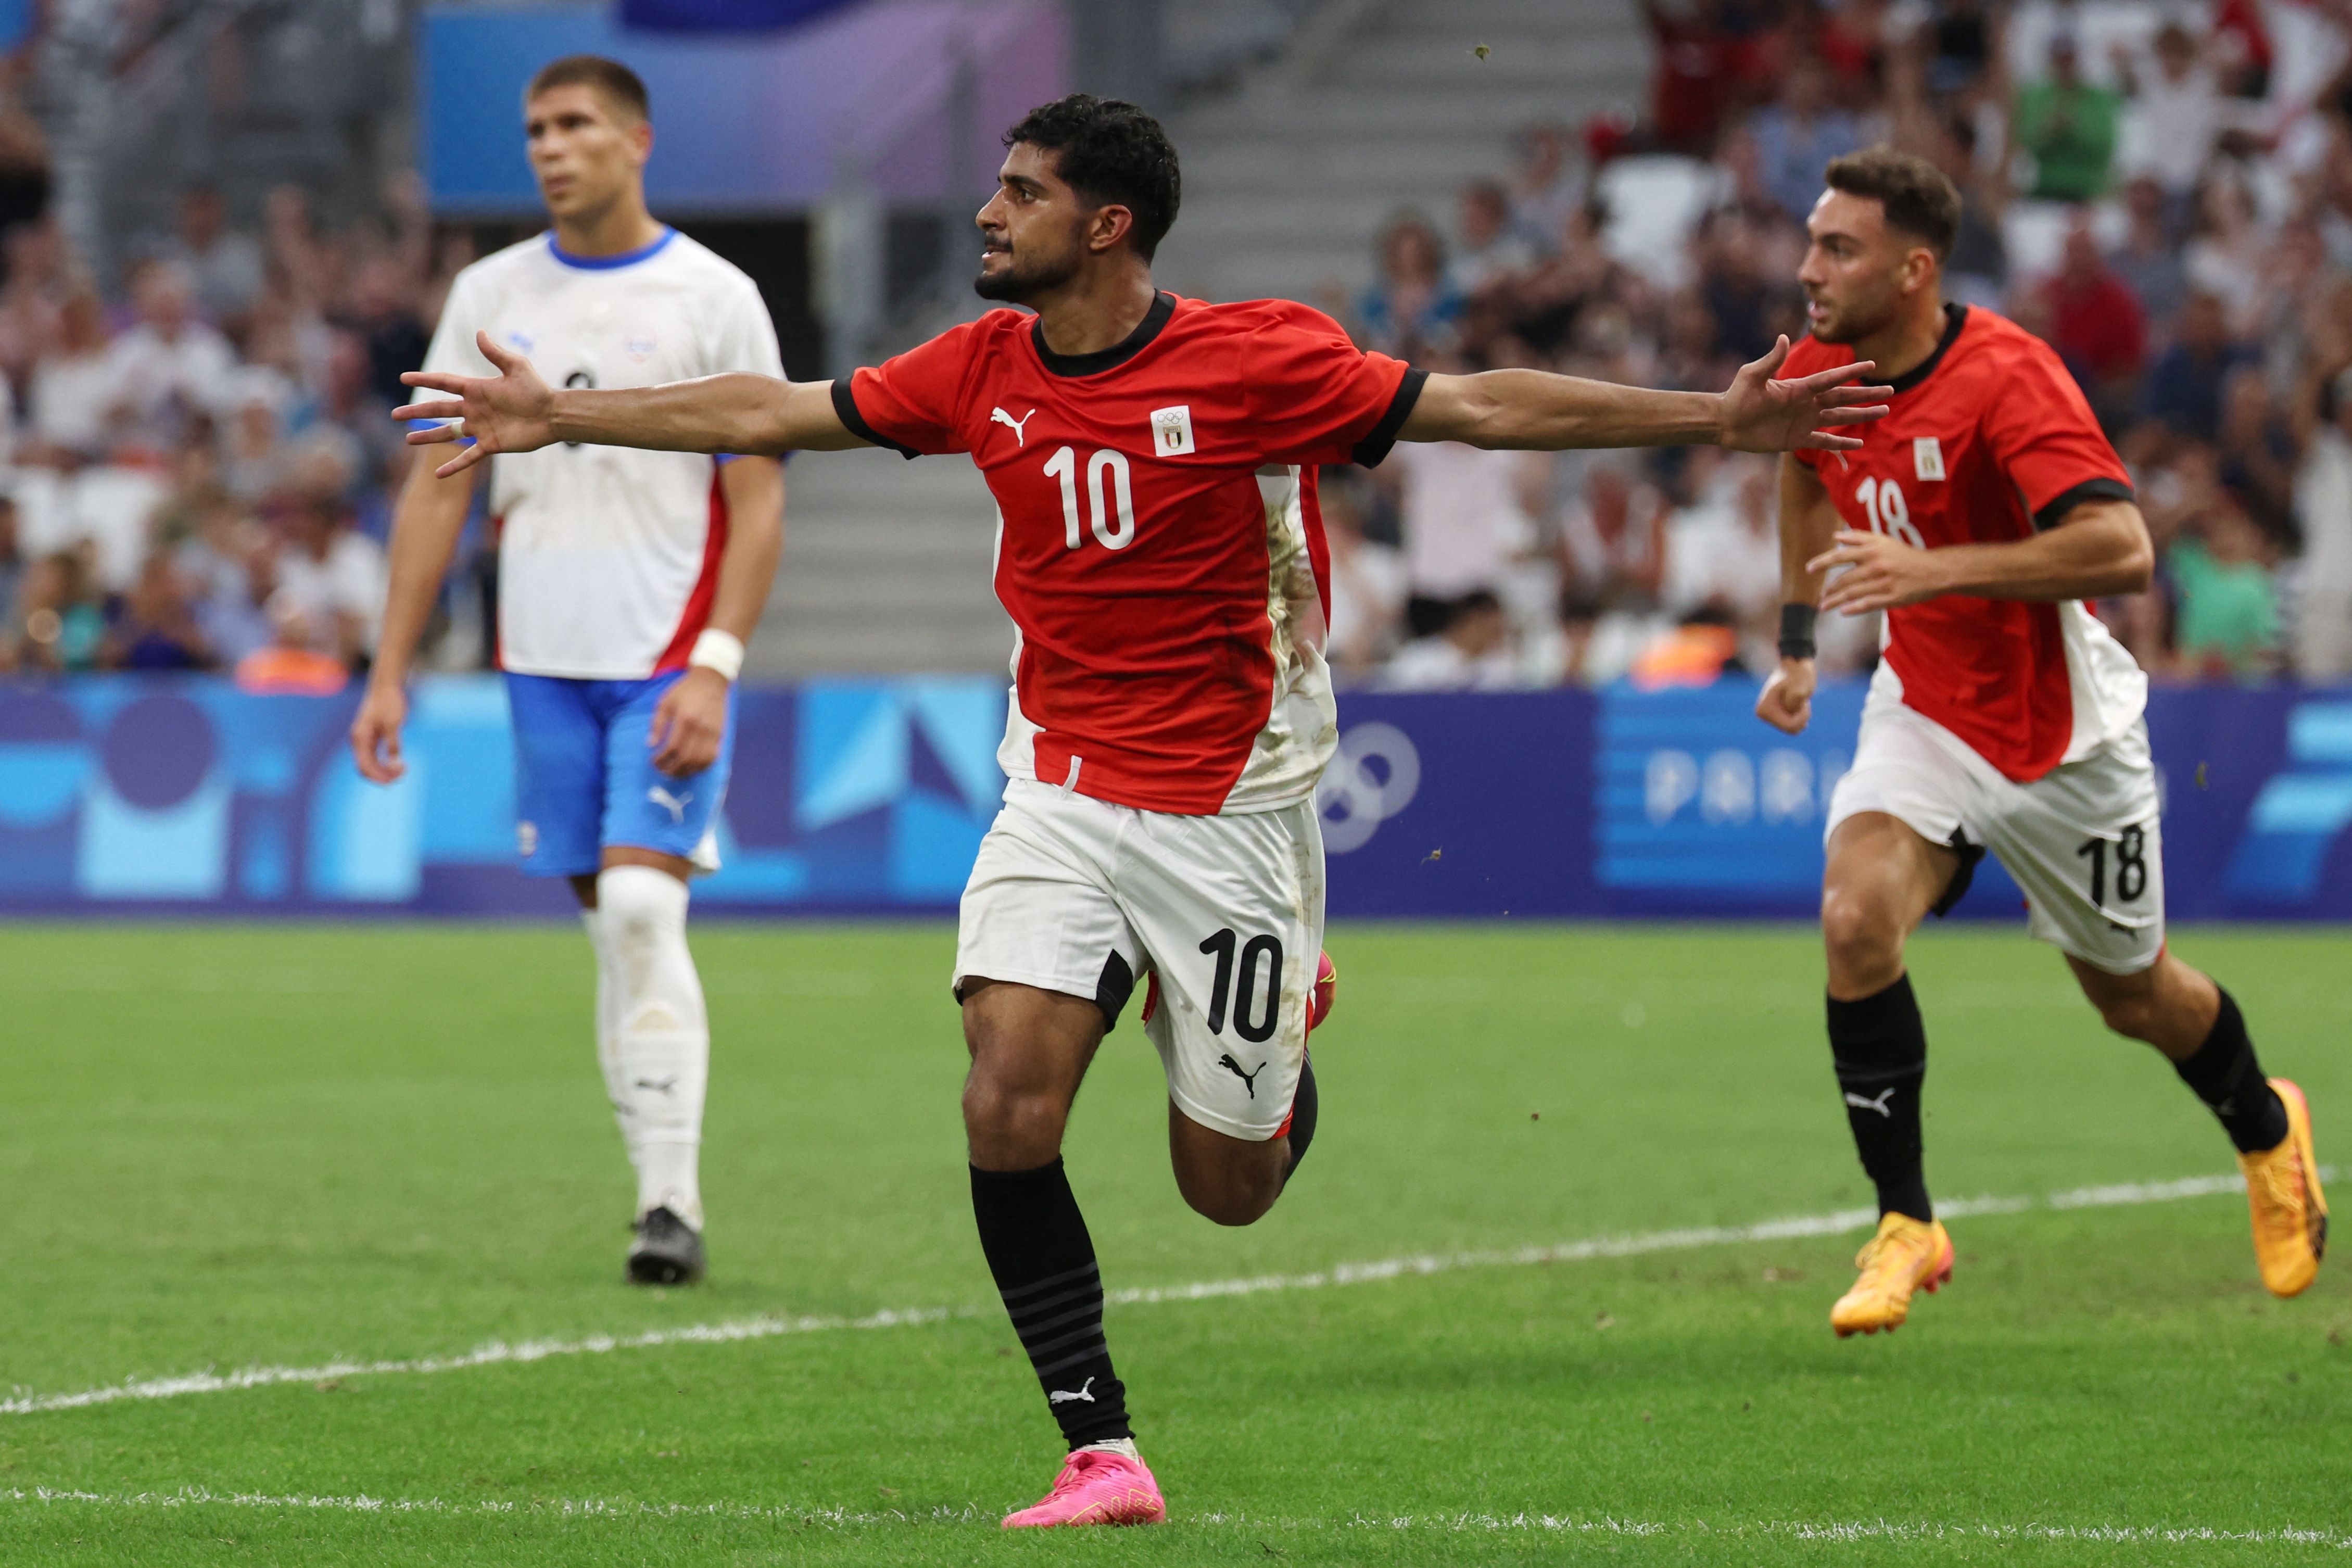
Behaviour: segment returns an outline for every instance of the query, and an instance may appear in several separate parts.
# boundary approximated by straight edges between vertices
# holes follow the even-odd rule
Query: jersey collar
[[[1160,290],[1148,314],[1126,338],[1112,347],[1088,353],[1074,355],[1056,353],[1047,347],[1040,320],[1033,322],[1032,341],[1040,360],[1050,374],[1072,377],[1091,375],[1112,369],[1129,361],[1154,341],[1171,318],[1176,303],[1175,296]]]
[[[1947,303],[1944,308],[1948,320],[1947,327],[1935,349],[1925,360],[1903,375],[1891,378],[1887,384],[1893,395],[1904,394],[1923,383],[1937,368],[1961,333],[1969,313],[1969,306],[1958,303]]]
[[[660,236],[646,245],[633,250],[611,256],[584,257],[567,252],[557,242],[552,230],[548,234],[547,252],[561,264],[575,269],[595,271],[616,269],[628,267],[650,258],[667,247],[677,235],[674,228],[664,226]]]

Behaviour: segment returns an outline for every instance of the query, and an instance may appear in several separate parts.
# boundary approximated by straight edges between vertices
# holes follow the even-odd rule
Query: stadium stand
[[[1986,9],[1968,1],[1655,0],[1559,7],[1507,0],[1303,5],[1211,6],[1171,88],[1188,199],[1161,269],[1169,287],[1213,298],[1286,294],[1328,308],[1360,336],[1432,364],[1542,363],[1604,376],[1710,387],[1801,320],[1792,286],[1807,189],[1833,152],[1883,139],[1937,157],[1965,186],[1973,216],[1951,268],[1957,289],[2051,338],[2133,462],[2164,559],[2158,592],[2103,608],[2159,679],[2340,678],[2351,669],[2352,311],[2352,166],[2343,23],[2300,0],[2173,14],[2102,0]],[[95,214],[50,197],[52,170],[88,153],[55,113],[63,87],[21,50],[0,91],[0,353],[11,458],[0,522],[0,663],[10,668],[228,668],[265,649],[363,662],[388,485],[404,458],[380,415],[474,237],[434,223],[383,138],[331,170],[299,126],[398,78],[378,40],[361,77],[323,79],[300,103],[248,105],[205,153],[124,164]],[[1430,450],[1365,475],[1328,476],[1339,570],[1334,612],[1341,670],[1356,683],[1415,688],[1692,678],[1764,658],[1772,600],[1769,476],[1756,462],[1696,458],[1529,459]],[[869,457],[797,465],[786,571],[752,660],[764,672],[1000,668],[1010,634],[984,581],[992,509],[961,462]],[[484,561],[453,585],[436,662],[467,668],[487,656]],[[124,87],[156,136],[195,121],[185,94],[144,67]],[[1845,668],[1868,663],[1874,637],[1859,626],[1830,647]],[[317,13],[361,38],[374,13],[362,5]],[[1442,648],[1452,608],[1479,596],[1470,624]],[[214,44],[250,20],[215,5]],[[185,57],[193,34],[149,50]]]

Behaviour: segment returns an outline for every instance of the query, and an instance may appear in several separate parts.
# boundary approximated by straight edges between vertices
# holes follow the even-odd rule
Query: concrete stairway
[[[1370,279],[1371,239],[1392,211],[1412,205],[1450,229],[1454,192],[1465,178],[1508,169],[1511,132],[1532,121],[1579,122],[1599,110],[1636,108],[1645,96],[1651,47],[1632,0],[1374,0],[1368,22],[1317,60],[1294,57],[1255,77],[1231,98],[1185,111],[1171,123],[1185,168],[1186,207],[1162,251],[1159,271],[1170,288],[1213,299],[1309,298],[1335,284],[1352,292]]]
[[[786,551],[767,613],[749,651],[748,667],[762,676],[1006,669],[1013,641],[1012,624],[992,595],[992,572],[995,514],[992,500],[969,458],[933,456],[909,461],[886,450],[797,455],[787,468]]]

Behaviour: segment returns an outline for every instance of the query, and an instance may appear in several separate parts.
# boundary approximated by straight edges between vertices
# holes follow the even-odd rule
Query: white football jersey
[[[709,612],[728,525],[717,460],[707,455],[562,444],[492,460],[490,508],[500,520],[499,656],[502,668],[520,673],[576,679],[635,679],[684,666]],[[546,233],[479,259],[457,277],[424,368],[474,376],[496,374],[475,344],[476,331],[527,358],[551,386],[641,387],[735,371],[782,377],[777,337],[756,288],[742,272],[684,234],[667,229],[646,248],[614,258],[571,258]]]

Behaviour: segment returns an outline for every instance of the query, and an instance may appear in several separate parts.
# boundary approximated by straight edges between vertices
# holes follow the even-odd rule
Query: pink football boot
[[[1128,1525],[1163,1522],[1167,1517],[1165,1502],[1151,1473],[1141,1462],[1113,1452],[1084,1448],[1071,1453],[1048,1495],[1037,1504],[1007,1516],[1002,1522],[1005,1529],[1071,1525]]]
[[[1319,953],[1317,977],[1311,991],[1306,1032],[1310,1036],[1327,1018],[1336,1003],[1337,967],[1327,951]]]

